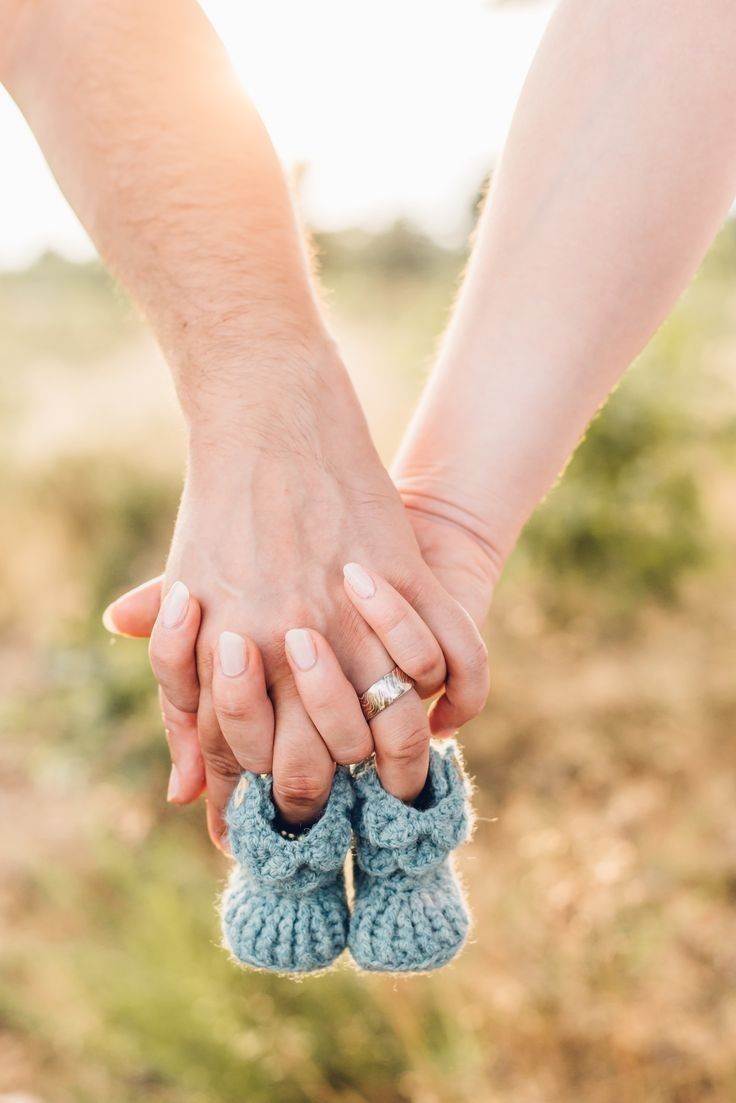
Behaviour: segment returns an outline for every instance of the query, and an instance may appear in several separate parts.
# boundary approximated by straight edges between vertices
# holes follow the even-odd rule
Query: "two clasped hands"
[[[157,679],[173,763],[168,799],[183,803],[196,799],[206,786],[210,833],[217,844],[226,846],[224,809],[242,769],[273,773],[275,800],[286,825],[312,823],[326,803],[336,763],[357,763],[374,752],[383,786],[406,801],[416,799],[426,780],[430,735],[453,732],[482,709],[488,689],[488,659],[477,627],[462,600],[480,621],[490,600],[497,565],[487,549],[454,520],[452,510],[414,486],[405,503],[378,458],[344,369],[335,355],[307,387],[308,366],[292,398],[278,382],[259,404],[266,432],[247,429],[247,411],[238,416],[238,434],[210,423],[201,452],[193,429],[185,491],[164,581],[153,581],[113,604],[105,615],[108,626],[135,635],[150,634],[150,659]],[[415,685],[368,722],[357,695],[398,666]],[[441,692],[428,718],[423,700]],[[278,416],[279,426],[268,432],[268,418]]]
[[[425,390],[390,476],[379,462],[344,366],[329,334],[283,172],[258,114],[235,79],[221,43],[194,0],[78,0],[63,4],[0,0],[0,76],[31,126],[60,184],[102,254],[145,313],[171,368],[190,436],[185,487],[165,575],[113,604],[106,621],[120,632],[148,635],[173,757],[171,799],[189,802],[206,786],[211,837],[225,846],[223,810],[242,766],[273,772],[275,798],[286,823],[305,824],[320,814],[336,763],[361,758],[375,748],[382,783],[409,801],[424,785],[429,733],[453,731],[481,709],[488,687],[486,655],[478,636],[498,575],[525,522],[564,466],[593,415],[685,288],[731,205],[736,184],[735,8],[731,0],[650,5],[560,0],[528,77],[476,233],[469,266]],[[398,664],[416,685],[367,724],[357,696]],[[420,699],[442,691],[428,721]]]

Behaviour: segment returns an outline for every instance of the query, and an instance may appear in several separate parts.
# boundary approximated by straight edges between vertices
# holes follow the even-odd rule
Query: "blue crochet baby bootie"
[[[328,804],[319,822],[297,837],[289,837],[276,829],[277,814],[272,798],[272,776],[244,773],[227,810],[230,844],[237,862],[221,902],[221,921],[225,943],[238,961],[252,967],[286,973],[309,973],[329,967],[345,948],[349,918],[342,870],[351,842],[350,815],[354,799],[349,773],[342,767],[337,768]]]
[[[450,852],[469,837],[472,826],[469,789],[456,745],[452,742],[443,753],[432,746],[427,784],[419,800],[410,806],[383,790],[372,759],[358,768],[353,779],[356,796],[354,819],[355,846],[354,857],[355,900],[347,944],[356,963],[365,970],[388,972],[424,972],[445,965],[461,950],[471,922],[462,892],[453,870]]]

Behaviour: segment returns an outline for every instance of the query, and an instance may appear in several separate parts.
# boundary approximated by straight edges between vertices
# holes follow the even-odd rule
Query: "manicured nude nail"
[[[172,586],[165,599],[162,612],[162,622],[164,627],[168,629],[178,627],[185,618],[189,603],[189,591],[183,582],[177,580]]]
[[[241,636],[232,632],[226,631],[221,633],[219,640],[219,650],[220,662],[223,673],[229,677],[237,677],[245,672],[247,661],[245,641]]]
[[[167,795],[167,801],[176,800],[180,792],[180,780],[178,770],[175,764],[172,764],[169,781]]]
[[[107,631],[113,634],[120,634],[113,617],[113,611],[115,603],[114,601],[103,611],[102,620],[103,625]]]
[[[343,571],[344,576],[351,588],[358,597],[365,599],[372,597],[375,593],[376,587],[373,579],[361,566],[355,563],[349,563],[344,566]]]
[[[312,668],[317,660],[317,652],[310,632],[306,629],[292,629],[287,632],[285,638],[286,647],[293,662],[301,671],[306,671]]]

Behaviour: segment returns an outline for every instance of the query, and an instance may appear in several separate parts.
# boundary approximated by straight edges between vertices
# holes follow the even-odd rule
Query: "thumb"
[[[102,618],[105,628],[111,633],[138,638],[149,637],[160,608],[163,576],[158,576],[129,591],[114,601],[105,609]]]

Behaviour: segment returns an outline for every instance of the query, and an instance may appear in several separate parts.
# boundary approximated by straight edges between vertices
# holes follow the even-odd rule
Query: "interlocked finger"
[[[348,765],[359,762],[373,754],[373,741],[369,726],[364,717],[354,688],[344,674],[332,650],[320,633],[313,629],[291,629],[286,635],[286,652],[302,702],[335,762]]]
[[[425,708],[415,690],[410,690],[382,711],[369,722],[376,752],[376,768],[382,784],[389,792],[407,802],[415,800],[423,789],[427,778],[429,759],[430,733]]]
[[[218,722],[209,687],[202,687],[197,720],[206,780],[207,821],[209,834],[214,844],[226,853],[230,853],[225,812],[231,795],[241,775],[241,767],[223,736]]]
[[[205,786],[204,768],[198,736],[196,713],[184,712],[171,703],[159,686],[159,697],[166,736],[172,763],[167,798],[170,802],[177,804],[187,804],[197,799],[201,794]]]
[[[419,795],[426,781],[429,756],[429,730],[424,706],[413,688],[385,709],[368,724],[362,714],[355,687],[348,682],[327,640],[313,629],[298,629],[287,633],[287,649],[302,703],[327,746],[336,749],[342,761],[360,761],[371,746],[375,748],[377,769],[381,782],[388,791],[404,800],[411,801]],[[392,661],[375,640],[368,677],[371,685],[375,681],[376,661],[382,661],[387,674]]]
[[[433,634],[419,615],[397,590],[375,572],[369,572],[358,564],[350,563],[343,568],[347,596],[363,618],[374,631],[393,660],[414,682],[418,695],[423,698],[432,696],[444,686],[446,673],[445,660],[441,649]]]
[[[217,652],[213,662],[212,697],[216,717],[222,734],[241,768],[256,773],[270,773],[272,769],[274,729],[273,707],[267,693],[263,663],[260,651],[253,641],[236,633],[228,631],[220,635]]]
[[[149,658],[154,675],[167,699],[177,708],[184,712],[196,713],[198,705],[199,685],[195,655],[195,646],[201,622],[201,608],[182,581],[175,581],[162,604],[151,633],[149,648]]]
[[[285,822],[298,828],[310,825],[318,818],[328,801],[334,774],[334,761],[326,745],[310,719],[292,681],[282,680],[270,690],[274,699],[275,729],[273,775],[273,792],[276,805]]]

